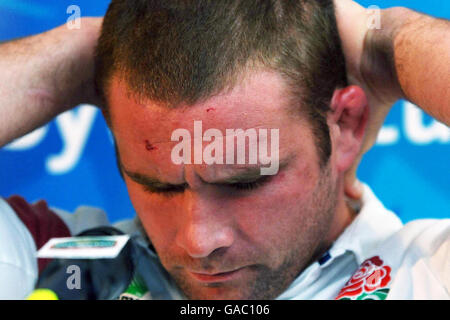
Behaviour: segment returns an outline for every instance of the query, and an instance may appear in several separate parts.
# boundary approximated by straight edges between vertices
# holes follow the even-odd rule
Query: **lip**
[[[209,273],[201,273],[190,271],[188,271],[191,276],[198,281],[205,283],[213,283],[229,281],[234,279],[238,277],[242,272],[244,268],[240,268],[238,269],[226,272],[214,273],[215,274]]]

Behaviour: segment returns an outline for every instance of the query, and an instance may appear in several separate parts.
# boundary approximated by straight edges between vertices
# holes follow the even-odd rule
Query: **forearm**
[[[21,136],[46,123],[58,114],[76,106],[81,103],[97,103],[93,83],[94,68],[92,59],[101,23],[99,19],[89,18],[82,21],[81,29],[68,30],[65,25],[41,34],[5,43],[0,46],[0,110],[0,147],[12,140]]]
[[[450,22],[445,20],[430,17],[405,8],[394,8],[383,11],[382,20],[382,29],[369,32],[366,39],[366,46],[370,37],[375,37],[377,41],[372,41],[378,48],[378,54],[384,55],[384,59],[377,59],[391,68],[388,72],[394,77],[380,77],[377,81],[384,81],[384,87],[388,91],[399,98],[405,98],[418,105],[426,112],[443,123],[450,125]],[[380,84],[378,88],[383,88]]]
[[[401,28],[395,40],[395,63],[399,80],[406,98],[420,106],[428,113],[437,119],[449,125],[450,125],[450,22],[418,14],[410,11],[411,16],[416,15],[416,18]]]

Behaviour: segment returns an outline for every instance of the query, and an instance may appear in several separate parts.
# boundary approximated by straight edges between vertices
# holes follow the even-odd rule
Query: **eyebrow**
[[[131,179],[137,183],[142,185],[153,191],[166,191],[183,190],[188,187],[188,183],[176,184],[166,183],[152,177],[138,173],[128,171],[121,163],[121,167],[124,173]],[[242,171],[230,177],[220,180],[208,182],[200,178],[204,183],[214,185],[231,185],[241,183],[247,183],[270,179],[273,176],[261,175],[261,167],[249,167],[247,168],[241,168]],[[279,171],[284,169],[290,163],[291,157],[281,161],[279,165]]]

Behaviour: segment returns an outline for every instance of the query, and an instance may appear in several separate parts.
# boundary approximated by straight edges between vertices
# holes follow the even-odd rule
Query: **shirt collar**
[[[333,259],[338,253],[342,254],[349,251],[354,254],[359,265],[367,258],[368,253],[374,249],[380,242],[396,232],[402,227],[402,222],[394,213],[386,209],[373,193],[369,186],[364,185],[364,191],[362,199],[362,205],[360,210],[353,222],[349,225],[331,247],[330,252]]]
[[[385,208],[367,185],[364,185],[364,193],[360,205],[360,209],[356,217],[353,221],[338,238],[322,258],[308,266],[293,282],[286,291],[281,294],[277,299],[290,299],[296,296],[306,288],[312,285],[320,276],[323,269],[331,267],[337,258],[346,254],[351,254],[355,260],[356,265],[359,265],[366,260],[375,248],[385,239],[392,235],[402,227],[400,219],[393,213]]]

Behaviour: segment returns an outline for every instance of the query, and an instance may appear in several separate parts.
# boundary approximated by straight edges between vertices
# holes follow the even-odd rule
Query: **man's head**
[[[318,144],[322,163],[326,163],[331,151],[325,116],[335,87],[346,87],[345,63],[336,26],[332,0],[207,0],[177,1],[147,0],[117,1],[113,0],[106,15],[97,53],[97,83],[106,99],[113,75],[123,77],[130,89],[137,98],[147,98],[171,106],[176,106],[181,103],[191,104],[233,87],[237,78],[248,70],[259,67],[275,70],[284,78],[292,92],[292,108],[295,112],[300,103],[306,106],[304,116],[310,117]]]
[[[237,0],[192,1],[172,0],[113,0],[106,16],[97,54],[98,83],[105,96],[105,113],[116,140],[120,164],[132,202],[163,264],[189,298],[275,298],[289,285],[302,269],[328,246],[348,223],[349,213],[343,200],[342,176],[358,152],[364,129],[366,110],[364,95],[359,88],[346,88],[345,63],[341,50],[331,1]],[[183,127],[193,134],[193,121],[202,121],[203,130],[212,129],[224,132],[228,129],[270,128],[279,130],[279,152],[280,170],[276,176],[257,176],[253,174],[260,165],[176,164],[171,161],[171,154],[176,142],[171,141],[172,132]]]

